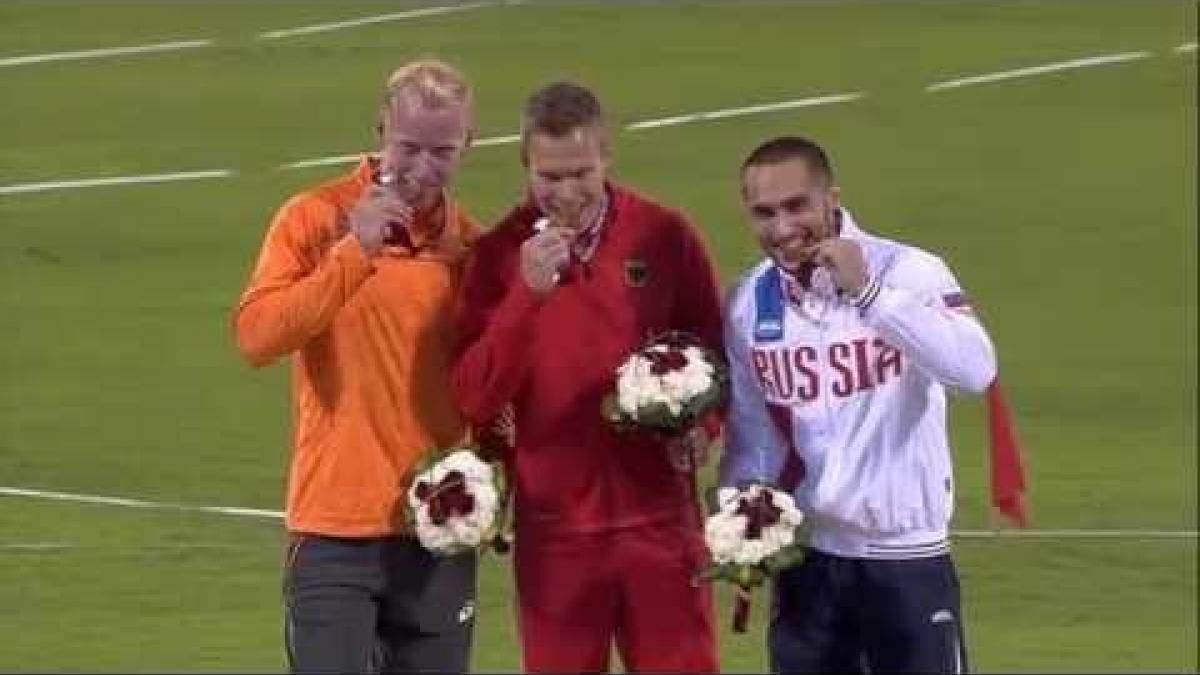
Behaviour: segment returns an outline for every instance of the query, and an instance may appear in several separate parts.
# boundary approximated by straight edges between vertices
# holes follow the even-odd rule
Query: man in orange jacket
[[[425,551],[404,525],[404,496],[415,465],[426,452],[464,442],[467,431],[450,392],[451,309],[464,254],[479,233],[473,220],[448,196],[447,186],[472,136],[472,93],[462,74],[440,61],[421,60],[404,65],[389,76],[379,118],[380,151],[364,156],[354,172],[294,196],[283,205],[270,225],[254,271],[234,316],[238,349],[256,368],[292,354],[293,452],[287,486],[286,526],[290,536],[285,575],[287,656],[293,672],[464,671],[468,668],[474,609],[476,559],[471,555],[438,558]]]

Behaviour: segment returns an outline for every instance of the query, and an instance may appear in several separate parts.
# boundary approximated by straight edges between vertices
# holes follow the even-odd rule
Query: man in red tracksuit
[[[712,263],[699,236],[684,216],[607,180],[608,146],[602,110],[593,93],[572,83],[556,83],[537,91],[526,102],[522,122],[522,155],[528,174],[529,198],[477,242],[468,264],[456,309],[459,349],[452,380],[458,403],[471,423],[483,425],[510,409],[515,423],[515,443],[508,460],[513,481],[516,530],[515,564],[524,670],[536,672],[606,671],[614,640],[627,671],[716,672],[717,663],[711,589],[694,578],[706,559],[690,458],[708,447],[720,426],[699,426],[681,439],[666,441],[644,432],[616,432],[602,417],[602,398],[614,388],[615,370],[646,337],[671,329],[689,331],[717,350],[721,344],[720,297]]]

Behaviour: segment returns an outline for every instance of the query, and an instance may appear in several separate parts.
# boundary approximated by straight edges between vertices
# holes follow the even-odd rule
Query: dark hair
[[[813,171],[822,177],[831,186],[834,182],[834,172],[826,152],[815,142],[799,136],[782,136],[765,141],[753,150],[742,163],[741,174],[743,178],[748,167],[778,164],[798,158],[803,159]]]
[[[599,100],[590,90],[571,82],[555,82],[540,89],[529,96],[522,111],[521,134],[523,143],[527,143],[530,135],[540,133],[559,138],[578,128],[589,127],[604,129],[604,115]]]

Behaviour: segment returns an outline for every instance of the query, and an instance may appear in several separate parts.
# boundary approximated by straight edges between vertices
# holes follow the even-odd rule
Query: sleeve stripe
[[[860,293],[852,302],[853,306],[863,311],[869,308],[878,296],[881,289],[881,283],[877,277],[872,277],[864,287]]]

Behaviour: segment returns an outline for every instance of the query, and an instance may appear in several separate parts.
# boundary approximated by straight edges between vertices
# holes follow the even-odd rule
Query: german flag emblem
[[[640,288],[645,286],[648,279],[649,272],[647,263],[638,257],[625,261],[625,280],[628,287],[635,288]]]

